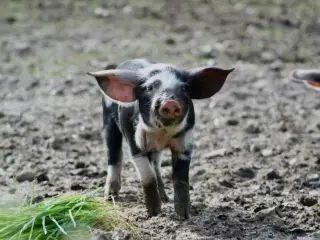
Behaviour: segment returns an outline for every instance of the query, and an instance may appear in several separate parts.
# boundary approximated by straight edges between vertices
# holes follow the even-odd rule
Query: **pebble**
[[[107,17],[111,16],[110,12],[106,9],[100,7],[96,7],[98,8],[95,8],[94,12],[95,16],[100,17]]]
[[[269,207],[271,208],[264,209],[256,213],[257,218],[259,218],[261,220],[265,219],[267,217],[272,216],[276,214],[276,207]]]
[[[0,113],[0,118],[6,117],[5,116],[5,112],[4,114],[1,110]]]
[[[225,187],[230,188],[234,188],[235,184],[234,186],[234,183],[226,179],[220,179],[219,182],[219,184]]]
[[[9,17],[5,17],[7,18],[5,19],[7,23],[12,24],[16,22],[17,20],[18,19],[14,16],[7,16]]]
[[[226,152],[226,148],[222,148],[217,150],[212,151],[204,156],[204,158],[209,159],[211,159],[217,157],[225,156]]]
[[[51,140],[51,147],[56,150],[61,149],[64,142],[61,138],[57,137],[53,137]]]
[[[239,120],[237,119],[228,119],[226,122],[227,125],[231,126],[235,126],[239,124]]]
[[[261,152],[261,155],[265,157],[269,157],[272,156],[273,152],[273,149],[269,148],[265,149],[264,148]]]
[[[262,52],[261,55],[261,59],[265,62],[271,62],[275,60],[275,56],[272,52],[268,51],[264,51],[266,52]]]
[[[81,161],[79,161],[75,163],[75,167],[76,169],[85,168],[85,162]]]
[[[318,201],[316,197],[312,196],[306,196],[302,197],[300,201],[302,205],[310,207],[318,203]]]
[[[313,174],[308,174],[306,178],[307,181],[318,181],[320,179],[319,174],[315,173],[311,173]]]
[[[87,188],[82,185],[78,183],[73,183],[70,187],[71,190],[76,191],[80,190],[84,190]]]
[[[249,147],[249,151],[253,153],[259,152],[260,150],[260,146],[259,146],[255,144],[251,144]]]
[[[251,122],[247,123],[247,124],[245,128],[245,132],[251,134],[256,134],[261,132],[259,127],[259,123],[257,122]]]
[[[278,171],[274,169],[273,169],[267,173],[267,179],[269,180],[280,179],[281,177]]]
[[[32,171],[27,171],[29,170],[25,171],[24,171],[17,175],[16,180],[19,182],[30,181],[30,182],[34,180],[36,176],[36,173]]]
[[[49,181],[49,176],[48,178],[47,172],[43,172],[41,173],[35,176],[37,177],[35,177],[40,184],[40,182]]]
[[[176,43],[176,42],[173,38],[169,37],[165,39],[165,43],[169,45],[175,45]]]
[[[200,49],[200,54],[201,56],[206,58],[210,58],[214,57],[214,54],[212,46],[208,45],[204,45],[206,46],[202,46]]]
[[[280,71],[283,67],[283,62],[280,60],[277,60],[273,61],[270,65],[270,69],[276,71]]]
[[[17,53],[21,56],[22,56],[26,55],[30,53],[31,49],[30,45],[26,42],[19,42],[15,44],[14,48]]]
[[[131,236],[130,233],[118,227],[111,231],[106,232],[96,229],[97,230],[93,230],[94,236],[89,239],[92,240],[129,240]]]
[[[235,173],[239,176],[244,178],[248,178],[251,179],[255,177],[255,171],[250,167],[242,167],[238,169]]]

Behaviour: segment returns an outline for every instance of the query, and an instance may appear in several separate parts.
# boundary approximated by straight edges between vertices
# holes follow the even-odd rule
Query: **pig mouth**
[[[157,116],[155,121],[157,126],[160,127],[165,127],[177,125],[179,123],[179,119],[177,118],[165,118],[158,116]]]

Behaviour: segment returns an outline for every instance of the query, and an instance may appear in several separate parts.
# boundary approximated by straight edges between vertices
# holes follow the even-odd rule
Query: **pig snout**
[[[164,102],[163,102],[160,107],[159,111],[159,115],[162,117],[167,118],[175,118],[180,117],[181,113],[181,108],[179,104],[179,103],[174,100],[168,100]]]

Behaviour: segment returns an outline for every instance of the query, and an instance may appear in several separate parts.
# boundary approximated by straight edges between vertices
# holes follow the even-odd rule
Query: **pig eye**
[[[155,81],[150,85],[147,87],[147,91],[149,92],[153,92],[152,91],[159,88],[161,84],[162,83],[158,80]]]
[[[186,92],[188,90],[187,85],[183,85],[179,88],[181,88],[181,91]]]
[[[153,86],[152,85],[147,87],[147,91],[149,92],[153,91]]]

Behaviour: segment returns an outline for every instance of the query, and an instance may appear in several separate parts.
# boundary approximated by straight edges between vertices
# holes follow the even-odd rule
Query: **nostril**
[[[163,108],[162,112],[165,114],[168,114],[170,112],[169,108]]]
[[[181,111],[180,108],[176,108],[174,112],[174,113],[176,116],[180,115]]]

